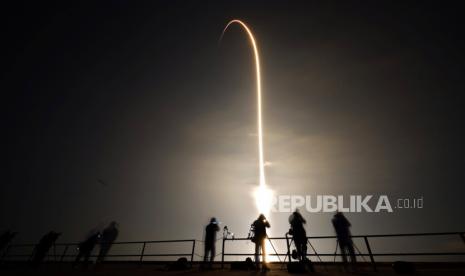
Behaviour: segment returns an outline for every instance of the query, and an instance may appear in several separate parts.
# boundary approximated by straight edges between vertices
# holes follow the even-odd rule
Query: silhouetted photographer
[[[79,263],[81,258],[84,258],[83,268],[87,268],[89,259],[93,250],[95,246],[99,240],[100,236],[100,232],[97,232],[91,231],[87,238],[78,245],[78,250],[79,252],[73,264],[73,267],[76,267],[78,263]]]
[[[212,264],[214,260],[216,252],[215,243],[216,245],[216,235],[217,233],[220,229],[218,225],[219,223],[215,217],[211,218],[210,223],[206,226],[205,231],[205,241],[204,260],[204,264],[206,264],[208,260],[209,255],[210,256],[210,260],[208,264],[208,268],[212,268]]]
[[[297,253],[297,258],[301,261],[305,261],[307,252],[307,235],[304,226],[306,223],[306,221],[300,213],[297,208],[289,217],[289,222],[291,226],[289,233],[292,237],[296,247]]]
[[[260,258],[259,259],[260,250],[262,253],[262,270],[268,270],[268,267],[266,265],[266,257],[265,240],[267,237],[266,228],[270,228],[270,224],[264,215],[260,214],[257,220],[255,220],[251,226],[251,232],[254,234],[252,235],[249,234],[251,241],[255,243],[255,261],[257,269],[259,268]]]
[[[111,248],[119,233],[118,227],[118,223],[116,221],[112,221],[103,231],[100,238],[100,251],[97,260],[98,264],[99,263],[103,262],[106,256]]]
[[[33,253],[32,260],[32,265],[35,267],[39,266],[44,259],[50,249],[55,243],[58,238],[61,234],[53,231],[50,231],[42,237],[38,244],[37,244]]]
[[[342,259],[345,267],[347,263],[347,256],[350,256],[351,262],[353,266],[356,262],[356,258],[355,255],[354,246],[351,235],[350,229],[351,225],[343,213],[338,211],[334,216],[332,220],[333,225],[336,233],[338,242],[341,250]]]

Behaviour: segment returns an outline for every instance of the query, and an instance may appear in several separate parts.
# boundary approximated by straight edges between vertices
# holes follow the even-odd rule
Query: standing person
[[[265,216],[261,213],[258,218],[253,222],[252,226],[254,233],[252,240],[255,244],[255,261],[257,269],[259,268],[260,258],[259,260],[259,256],[260,250],[262,253],[262,269],[265,270],[269,270],[269,269],[266,265],[266,259],[265,240],[267,237],[266,228],[270,228],[270,224],[267,220]]]
[[[210,223],[206,226],[205,231],[205,240],[204,261],[204,266],[207,262],[210,254],[210,260],[208,266],[208,268],[212,268],[212,264],[214,260],[216,252],[215,247],[216,239],[216,235],[217,233],[220,229],[218,225],[219,223],[215,217],[210,218]]]
[[[341,251],[344,267],[346,267],[347,263],[347,255],[351,256],[350,257],[353,269],[356,262],[355,252],[350,230],[351,224],[347,219],[342,212],[337,211],[332,220],[333,225],[337,236],[337,238]]]
[[[79,252],[73,264],[73,267],[76,267],[82,257],[84,257],[84,263],[83,267],[87,269],[89,259],[94,248],[98,241],[100,237],[100,232],[93,230],[91,231],[90,231],[86,239],[79,244],[78,248]]]
[[[36,267],[40,265],[50,249],[55,243],[55,242],[61,234],[53,231],[50,231],[42,237],[38,244],[37,244],[33,253],[32,260],[32,264],[35,268]]]
[[[298,256],[300,261],[304,261],[308,258],[306,258],[307,250],[307,236],[306,231],[304,227],[304,224],[306,224],[306,221],[300,213],[299,209],[296,209],[289,217],[289,222],[291,226],[292,234],[293,238],[297,251]]]
[[[119,233],[118,227],[118,223],[116,221],[112,221],[103,231],[100,240],[100,251],[97,260],[97,262],[103,262],[105,258],[117,237]]]

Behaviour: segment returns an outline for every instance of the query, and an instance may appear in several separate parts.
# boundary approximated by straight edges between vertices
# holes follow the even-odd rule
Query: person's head
[[[61,235],[62,234],[54,231],[50,231],[49,234],[49,235],[53,237],[57,237]]]
[[[215,224],[219,224],[217,219],[214,217],[213,216],[210,220],[210,223]]]
[[[344,216],[343,213],[338,210],[337,210],[335,214],[334,213],[334,217],[339,218],[343,217]]]
[[[262,221],[266,220],[266,216],[265,218],[264,214],[260,214],[258,218],[258,220]]]
[[[109,225],[110,228],[117,228],[118,224],[116,221],[111,221]]]
[[[294,212],[295,213],[299,213],[300,215],[300,211],[299,208],[296,208]]]

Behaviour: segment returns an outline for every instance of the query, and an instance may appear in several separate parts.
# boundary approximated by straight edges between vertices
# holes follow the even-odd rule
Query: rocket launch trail
[[[265,217],[269,215],[271,207],[272,191],[266,187],[264,154],[263,145],[263,135],[262,112],[262,95],[260,63],[259,52],[255,38],[251,30],[245,23],[240,20],[234,19],[227,24],[222,33],[220,40],[228,28],[233,24],[237,24],[245,30],[248,36],[254,53],[256,81],[257,103],[257,120],[258,136],[259,172],[259,185],[254,194],[257,208],[259,212],[265,214]]]

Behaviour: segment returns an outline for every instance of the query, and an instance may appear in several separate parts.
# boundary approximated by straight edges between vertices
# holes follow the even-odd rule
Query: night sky
[[[278,194],[320,195],[385,194],[393,198],[424,197],[424,208],[377,214],[348,214],[354,234],[374,234],[464,230],[465,136],[464,128],[465,50],[463,9],[445,2],[399,1],[395,4],[379,1],[304,1],[248,1],[208,2],[75,1],[71,4],[15,1],[14,5],[1,7],[2,67],[1,75],[3,160],[0,193],[0,230],[9,229],[20,232],[17,241],[33,242],[49,230],[64,232],[61,241],[78,241],[92,228],[116,220],[120,225],[120,240],[202,238],[204,226],[211,216],[216,216],[238,236],[246,236],[250,224],[257,215],[251,192],[258,182],[256,131],[256,99],[252,53],[246,34],[234,25],[218,45],[218,39],[226,23],[235,18],[243,20],[251,27],[257,38],[262,60],[265,151],[267,182]],[[331,213],[303,214],[310,221],[307,230],[310,235],[332,235]],[[272,236],[282,236],[288,228],[287,214],[273,214],[270,219]]]

